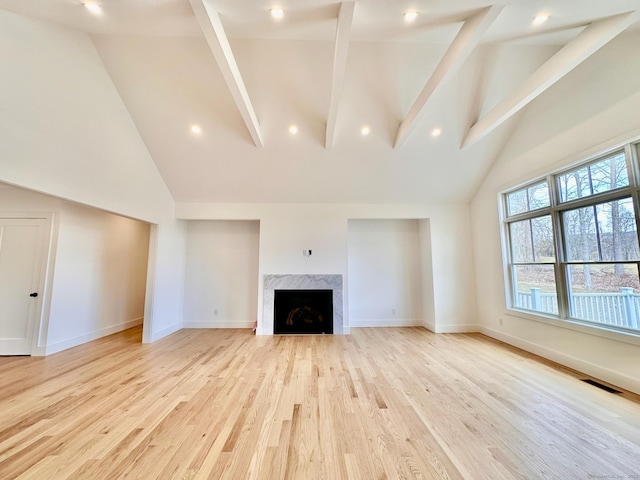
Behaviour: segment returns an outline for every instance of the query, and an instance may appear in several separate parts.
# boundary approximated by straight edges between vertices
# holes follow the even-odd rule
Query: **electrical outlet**
[[[396,310],[394,307],[391,311],[391,312],[394,316],[396,314]]]
[[[503,324],[503,319],[501,318],[499,318],[499,325],[502,326]]]
[[[217,316],[218,314],[218,310],[216,309],[214,309],[214,315]]]

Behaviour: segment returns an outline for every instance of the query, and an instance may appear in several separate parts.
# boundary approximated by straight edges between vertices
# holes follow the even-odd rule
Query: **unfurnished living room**
[[[0,479],[548,479],[640,478],[640,9],[640,0],[505,0],[497,4],[480,0],[0,0]]]

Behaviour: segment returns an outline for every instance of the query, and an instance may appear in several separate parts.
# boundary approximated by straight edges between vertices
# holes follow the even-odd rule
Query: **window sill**
[[[536,313],[529,311],[507,308],[504,315],[516,317],[527,320],[543,323],[557,327],[571,330],[590,335],[630,344],[640,346],[640,332],[625,332],[602,325],[602,326],[576,320],[564,320],[554,317]]]

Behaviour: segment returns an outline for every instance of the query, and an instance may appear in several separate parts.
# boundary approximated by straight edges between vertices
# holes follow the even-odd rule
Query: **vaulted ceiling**
[[[319,0],[97,0],[102,12],[94,15],[79,2],[64,0],[0,0],[0,8],[87,32],[176,201],[229,202],[330,202],[404,203],[468,201],[508,139],[526,106],[558,81],[568,81],[572,69],[624,31],[638,29],[638,18],[632,12],[640,8],[640,0],[503,0],[500,5],[480,0],[361,0],[340,2]],[[270,9],[283,8],[282,19],[273,18]],[[548,21],[535,26],[533,18],[548,14]],[[407,23],[404,12],[417,12],[415,20]]]

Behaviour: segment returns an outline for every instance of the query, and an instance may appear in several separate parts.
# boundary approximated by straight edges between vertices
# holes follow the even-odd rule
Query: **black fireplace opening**
[[[274,334],[333,334],[333,290],[274,290]]]

